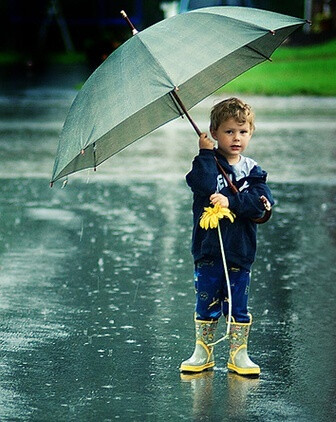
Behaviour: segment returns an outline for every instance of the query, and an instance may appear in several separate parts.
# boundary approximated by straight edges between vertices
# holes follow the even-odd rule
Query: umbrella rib
[[[269,57],[265,55],[261,52],[247,44],[243,47],[246,47],[251,50],[263,57],[267,60],[271,62],[272,62],[272,59]]]
[[[142,34],[138,32],[137,37],[140,41],[144,47],[145,47],[155,62],[172,85],[172,89],[173,88],[176,86],[168,74],[165,69],[155,56],[156,55],[153,55],[151,50],[148,46],[146,42],[144,42],[140,35]]]
[[[93,155],[94,167],[93,165],[94,171],[96,171],[97,164],[96,155],[96,142],[93,142]]]
[[[225,18],[236,22],[242,23],[246,25],[247,24],[250,26],[272,33],[273,35],[275,34],[275,30],[269,29],[251,22],[248,22],[241,19],[233,18],[235,17],[225,15]],[[190,13],[204,14],[202,15],[209,14],[210,13],[205,12],[201,9],[197,9],[189,12]],[[305,21],[302,22],[305,23]]]

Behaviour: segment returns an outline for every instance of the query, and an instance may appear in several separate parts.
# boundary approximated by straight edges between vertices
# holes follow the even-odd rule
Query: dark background
[[[28,56],[43,57],[45,53],[70,51],[83,52],[90,59],[103,60],[104,56],[109,54],[130,36],[130,31],[120,14],[120,10],[125,9],[135,26],[140,30],[164,18],[162,7],[163,1],[155,0],[58,0],[1,0],[0,5],[0,48],[2,52],[14,52]],[[257,7],[298,17],[304,18],[305,0],[284,0],[280,1],[270,0],[248,0],[232,1],[210,0],[182,0],[178,6],[180,11],[191,9],[208,4],[237,5]],[[312,13],[314,20],[318,21],[317,32],[326,34],[334,33],[335,25],[335,0],[328,1],[314,0],[312,4]],[[68,43],[63,39],[66,31],[69,35]],[[325,13],[326,7],[331,13]],[[56,10],[51,7],[54,3]]]

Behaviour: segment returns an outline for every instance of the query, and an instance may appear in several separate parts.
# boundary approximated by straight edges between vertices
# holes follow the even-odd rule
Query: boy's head
[[[210,132],[216,131],[221,124],[222,123],[232,118],[239,124],[249,123],[250,129],[250,133],[252,134],[255,128],[254,123],[254,114],[250,106],[239,99],[234,97],[227,99],[215,105],[211,111],[210,120]]]

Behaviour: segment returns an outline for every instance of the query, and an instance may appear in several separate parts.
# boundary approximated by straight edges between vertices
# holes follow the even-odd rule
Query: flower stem
[[[224,247],[221,234],[220,225],[218,222],[218,231],[220,246],[223,264],[224,268],[224,272],[226,281],[228,296],[228,301],[229,307],[228,305],[229,310],[228,315],[228,319],[226,335],[229,335],[231,322],[232,310],[232,301],[231,292],[230,281],[227,266],[225,254]]]

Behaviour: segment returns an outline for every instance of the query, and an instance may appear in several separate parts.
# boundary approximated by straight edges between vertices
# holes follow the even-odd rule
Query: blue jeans
[[[228,316],[228,296],[223,264],[221,257],[202,259],[195,264],[195,272],[194,276],[196,295],[196,319],[203,320],[218,320],[222,314]],[[244,323],[248,323],[250,319],[247,308],[249,287],[250,283],[250,271],[240,268],[236,268],[228,263],[228,272],[230,281],[232,301],[232,315],[236,322]]]

